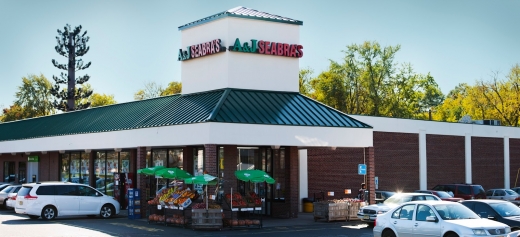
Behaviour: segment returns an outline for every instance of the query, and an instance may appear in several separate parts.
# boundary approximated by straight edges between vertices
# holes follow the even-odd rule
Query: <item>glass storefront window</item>
[[[119,158],[119,153],[114,151],[110,152],[107,152],[107,158],[106,162],[107,172],[105,177],[105,181],[106,185],[105,186],[106,194],[110,196],[113,196],[114,192],[114,175],[119,172],[118,164]]]
[[[60,180],[64,182],[66,182],[70,181],[69,179],[70,175],[70,171],[69,154],[67,153],[65,154],[61,154],[61,161],[60,176]]]
[[[199,175],[203,175],[204,167],[204,150],[201,148],[194,148],[194,155],[193,160],[194,168],[193,172],[194,176]]]
[[[104,193],[106,193],[105,188],[105,176],[106,170],[105,166],[106,160],[106,154],[103,150],[103,152],[96,152],[96,156],[94,162],[94,166],[95,184],[95,188]]]
[[[183,168],[183,154],[182,149],[169,149],[168,152],[169,156],[168,157],[168,167],[170,168],[177,167],[181,169]]]
[[[80,173],[81,169],[80,164],[80,154],[78,153],[70,153],[70,176],[71,182],[75,183],[79,183],[80,177]]]
[[[225,169],[224,162],[224,147],[219,147],[218,156],[218,173],[221,178],[223,175],[224,167]]]
[[[27,183],[26,170],[26,162],[19,162],[18,178],[18,182],[21,183]]]
[[[81,153],[81,160],[80,183],[89,185],[89,172],[90,158],[90,154],[86,153]]]
[[[152,153],[153,160],[152,161],[152,167],[161,166],[162,166],[166,167],[167,163],[167,150],[165,149],[160,149],[156,150],[153,150]]]
[[[15,182],[15,162],[4,161],[4,182],[12,183]]]
[[[130,171],[130,152],[120,152],[120,162],[121,166],[120,171],[122,173],[129,173]]]

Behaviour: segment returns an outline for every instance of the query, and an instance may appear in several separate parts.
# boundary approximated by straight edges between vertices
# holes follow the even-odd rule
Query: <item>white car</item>
[[[17,193],[18,191],[21,187],[21,186],[14,192],[12,192],[8,194],[8,198],[6,202],[6,205],[7,209],[14,209],[14,205],[16,202]]]
[[[8,208],[7,203],[9,194],[14,192],[18,192],[21,187],[21,185],[11,185],[9,186],[8,186],[1,191],[0,192],[0,203],[1,203],[3,208],[6,209]]]
[[[512,231],[508,225],[485,218],[481,218],[467,207],[457,202],[443,201],[418,201],[401,204],[384,214],[378,215],[373,230],[374,237],[400,237],[415,236],[419,237],[426,236],[459,237],[494,236],[499,237],[505,237]]]
[[[413,201],[431,200],[436,201],[441,201],[441,199],[435,195],[422,193],[397,193],[387,199],[382,203],[376,204],[371,205],[360,208],[356,216],[362,221],[372,225],[376,219],[377,215],[382,214],[395,207],[403,203]]]
[[[83,215],[92,216],[99,215],[103,218],[108,218],[120,213],[120,203],[113,197],[108,196],[87,185],[67,182],[46,182],[44,183],[38,183],[24,184],[18,193],[15,205],[15,213],[28,215],[32,219],[36,219],[40,217],[47,220],[56,218],[58,216],[66,216]]]

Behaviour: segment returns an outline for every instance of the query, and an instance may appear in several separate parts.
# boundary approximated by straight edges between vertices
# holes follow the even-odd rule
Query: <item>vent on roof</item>
[[[500,126],[501,124],[499,120],[478,120],[474,121],[475,123],[476,124],[487,125]]]

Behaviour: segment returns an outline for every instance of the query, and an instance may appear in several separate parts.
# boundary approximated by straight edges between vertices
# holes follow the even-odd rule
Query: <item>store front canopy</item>
[[[265,91],[228,88],[198,93],[167,96],[144,100],[106,106],[0,124],[0,153],[84,149],[121,148],[129,148],[141,146],[168,146],[203,144],[270,145],[310,147],[367,147],[372,145],[372,127],[343,113],[298,93]]]

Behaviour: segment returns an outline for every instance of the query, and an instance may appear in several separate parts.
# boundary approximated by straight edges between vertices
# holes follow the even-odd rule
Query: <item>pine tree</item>
[[[75,101],[80,101],[81,99],[85,99],[91,95],[93,91],[86,88],[76,88],[76,84],[80,85],[88,81],[90,77],[88,74],[75,78],[75,72],[81,70],[87,69],[91,64],[91,62],[84,64],[82,59],[76,60],[76,57],[80,57],[84,55],[89,51],[89,47],[87,45],[89,38],[86,30],[82,35],[81,33],[82,25],[75,27],[73,31],[68,23],[64,28],[64,32],[58,29],[57,44],[55,48],[56,52],[62,56],[68,58],[68,64],[59,64],[56,60],[52,60],[53,65],[58,68],[67,71],[67,73],[62,72],[60,78],[52,76],[56,83],[51,90],[51,94],[57,99],[53,103],[54,107],[65,112],[83,109],[90,107],[90,102],[81,103]],[[65,84],[68,86],[64,89],[60,89],[60,84]]]

